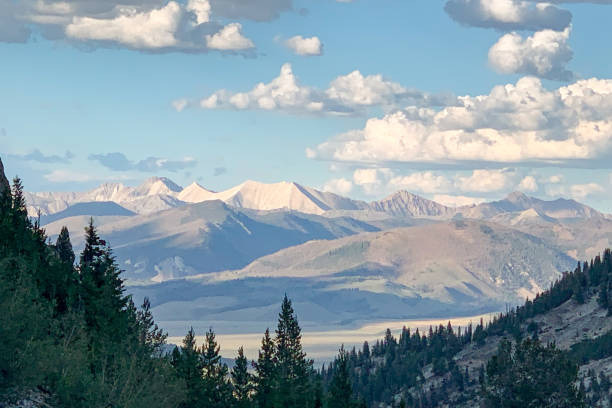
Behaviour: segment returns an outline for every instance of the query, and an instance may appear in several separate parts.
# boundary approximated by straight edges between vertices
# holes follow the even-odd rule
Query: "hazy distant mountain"
[[[345,324],[359,320],[394,319],[473,314],[503,308],[505,302],[517,302],[545,288],[563,272],[575,266],[575,260],[533,236],[491,223],[459,220],[423,226],[360,234],[331,241],[312,241],[260,258],[241,270],[216,273],[193,279],[169,281],[159,285],[129,288],[138,297],[149,296],[154,303],[156,317],[171,329],[175,322],[189,321],[194,323],[235,325],[239,322],[267,321],[273,320],[279,296],[286,292],[299,304],[301,319],[314,325]]]
[[[100,217],[115,216],[130,216],[135,215],[135,213],[113,202],[105,201],[99,202],[87,202],[75,204],[59,212],[49,215],[41,216],[40,223],[43,225],[49,224],[62,219],[78,216]]]
[[[401,190],[381,200],[370,203],[370,208],[377,211],[388,213],[394,216],[413,217],[451,217],[456,213],[455,209],[448,207],[403,190]]]
[[[588,218],[604,218],[603,214],[586,205],[579,203],[574,200],[562,199],[547,201],[527,196],[519,192],[514,192],[502,200],[487,203],[483,203],[473,207],[463,207],[458,209],[457,212],[468,218],[489,218],[504,213],[516,212],[533,209],[539,213],[557,219]]]
[[[284,182],[268,184],[252,181],[248,181],[232,188],[218,193],[213,193],[203,189],[199,190],[201,201],[218,199],[235,207],[259,210],[271,210],[284,209],[297,211],[310,214],[321,214],[329,210],[356,210],[368,208],[366,203],[350,199],[331,193],[321,191],[290,182]],[[198,187],[191,187],[195,190]]]
[[[161,281],[173,278],[223,270],[241,268],[259,257],[314,239],[333,239],[366,231],[374,231],[378,229],[366,223],[348,218],[330,218],[293,212],[243,212],[217,200],[183,206],[154,214],[126,217],[115,220],[103,219],[99,232],[112,246],[129,280],[150,281]],[[74,217],[65,220],[70,220],[69,228],[76,248],[82,247],[82,229],[87,219]],[[45,227],[52,240],[59,231],[61,222],[57,221]]]
[[[26,193],[25,197],[28,205],[28,211],[31,216],[36,216],[39,210],[42,215],[50,215],[61,211],[76,203],[91,202],[113,202],[138,213],[152,213],[185,204],[175,197],[182,189],[169,179],[155,177],[147,180],[139,186],[135,187],[126,186],[120,183],[105,183],[94,189],[86,192],[55,192]]]
[[[361,277],[377,281],[382,280],[403,286],[406,292],[449,302],[460,296],[476,300],[483,296],[500,300],[522,299],[529,293],[535,293],[547,285],[563,271],[574,266],[575,260],[534,236],[492,223],[458,220],[451,222],[362,234],[325,242],[316,241],[283,250],[257,260],[242,270],[220,275],[219,278],[272,277]]]

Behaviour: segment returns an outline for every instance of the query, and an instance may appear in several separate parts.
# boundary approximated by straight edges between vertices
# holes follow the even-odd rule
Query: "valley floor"
[[[315,360],[315,364],[319,365],[331,361],[337,356],[340,345],[344,344],[345,348],[350,350],[354,345],[358,350],[366,340],[371,344],[383,338],[387,329],[391,330],[394,335],[399,335],[403,327],[409,328],[413,331],[417,329],[424,334],[432,326],[445,325],[450,321],[453,327],[467,327],[471,322],[474,327],[482,320],[486,323],[490,321],[496,313],[484,314],[466,317],[385,321],[368,323],[354,329],[338,328],[330,328],[326,330],[308,329],[308,324],[304,324],[302,343],[309,357]],[[243,346],[246,356],[251,359],[256,359],[265,327],[261,327],[261,332],[236,332],[241,324],[233,321],[232,326],[222,327],[213,326],[222,349],[221,354],[227,358],[234,358],[239,347]],[[199,335],[197,339],[199,345],[204,340],[203,332],[209,328],[203,324],[202,330],[196,331]],[[183,338],[171,336],[167,341],[172,344],[181,344]],[[251,322],[244,322],[246,327],[253,326]],[[159,322],[163,327],[164,321]],[[270,327],[275,327],[271,322]],[[186,327],[184,331],[190,328]]]

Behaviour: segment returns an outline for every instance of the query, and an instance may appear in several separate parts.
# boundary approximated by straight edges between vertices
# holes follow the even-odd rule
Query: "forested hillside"
[[[489,322],[463,328],[440,326],[425,333],[405,329],[397,339],[390,332],[374,345],[365,344],[361,350],[341,350],[334,363],[317,371],[301,346],[301,330],[291,302],[285,295],[275,331],[265,330],[257,361],[249,362],[240,348],[231,371],[221,360],[220,347],[211,328],[205,335],[205,341],[198,346],[193,328],[186,335],[182,343],[167,354],[166,334],[155,325],[147,298],[139,308],[125,293],[121,273],[109,245],[99,236],[92,221],[85,231],[85,247],[80,255],[74,254],[67,229],[62,230],[55,243],[49,243],[43,229],[28,217],[21,182],[17,177],[11,187],[0,171],[0,395],[0,406],[20,406],[26,401],[34,406],[69,407],[266,407],[416,407],[457,406],[514,407],[519,406],[556,407],[609,406],[610,374],[612,347],[612,256],[610,250],[564,275],[549,290]]]
[[[305,407],[335,406],[336,393],[325,394],[320,377],[301,347],[301,330],[289,299],[284,299],[275,334],[265,333],[257,362],[250,363],[240,349],[231,372],[222,362],[214,332],[208,330],[204,344],[196,345],[194,330],[190,330],[181,345],[168,354],[164,352],[166,336],[153,321],[148,300],[138,309],[125,293],[120,271],[108,244],[99,237],[93,222],[85,230],[85,248],[78,258],[73,251],[68,231],[64,228],[54,244],[48,243],[44,231],[28,218],[21,181],[16,178],[11,188],[0,171],[0,339],[0,406],[106,407]]]
[[[448,407],[473,406],[496,407],[554,407],[611,406],[610,377],[612,366],[612,255],[609,249],[589,263],[580,264],[573,272],[567,273],[548,290],[521,306],[498,316],[488,323],[481,322],[474,327],[454,328],[450,325],[430,328],[428,333],[412,332],[405,328],[398,339],[388,331],[386,337],[372,345],[365,343],[361,350],[342,351],[335,363],[321,372],[325,382],[331,384],[338,375],[344,376],[353,389],[354,398],[364,401],[369,406]]]

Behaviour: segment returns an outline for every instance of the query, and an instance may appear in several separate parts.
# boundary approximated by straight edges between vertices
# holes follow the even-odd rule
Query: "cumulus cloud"
[[[539,79],[526,77],[513,84],[496,87],[487,95],[461,97],[459,106],[452,106],[439,110],[424,109],[399,111],[368,120],[363,129],[350,131],[307,151],[308,157],[334,161],[383,165],[394,162],[418,164],[422,167],[438,168],[442,166],[473,167],[486,163],[490,166],[521,165],[548,165],[565,166],[578,164],[593,167],[607,166],[607,158],[612,151],[612,80],[588,79],[553,90],[546,90]]]
[[[492,170],[478,169],[473,171],[471,175],[463,177],[458,177],[456,181],[456,185],[461,191],[470,192],[478,192],[482,193],[487,192],[494,192],[508,189],[510,186],[515,173],[511,170]]]
[[[453,207],[470,206],[479,204],[488,201],[484,198],[458,195],[437,194],[433,196],[433,201],[438,202],[438,203],[449,207]]]
[[[390,179],[388,185],[391,188],[397,190],[407,190],[421,192],[427,194],[447,192],[453,189],[451,181],[447,177],[427,171],[429,172],[419,172],[404,176],[397,176]]]
[[[533,192],[537,191],[539,187],[538,186],[536,179],[532,176],[525,176],[521,181],[518,186],[518,189],[521,191]]]
[[[305,38],[299,35],[290,38],[285,41],[285,45],[295,53],[295,54],[303,56],[319,56],[323,54],[323,45],[319,38],[315,36],[309,38]]]
[[[132,171],[151,172],[166,171],[175,172],[186,169],[195,167],[198,163],[194,158],[186,157],[180,160],[170,160],[163,158],[151,157],[138,161],[130,161],[124,154],[117,152],[105,154],[93,154],[89,156],[89,160],[95,161],[99,162],[102,166],[114,171]]]
[[[603,193],[606,191],[602,186],[596,183],[588,183],[584,184],[577,184],[569,186],[569,192],[573,198],[580,200],[587,198],[587,197]]]
[[[57,163],[70,163],[71,159],[74,158],[74,154],[67,150],[63,156],[55,155],[47,155],[43,154],[40,150],[34,149],[29,153],[21,155],[14,155],[16,154],[9,155],[9,157],[20,160],[31,161],[35,161],[35,162],[52,164]]]
[[[397,83],[385,79],[380,75],[364,75],[358,71],[334,79],[326,90],[319,89],[302,85],[294,73],[291,64],[287,63],[281,67],[280,75],[267,83],[259,83],[249,91],[236,93],[221,89],[195,103],[182,98],[174,102],[175,109],[181,110],[188,106],[198,105],[205,109],[229,109],[244,110],[248,109],[275,110],[292,113],[330,114],[337,115],[364,114],[366,108],[380,106],[390,109],[397,106],[440,106],[457,103],[456,98],[449,95],[433,95],[406,88]]]
[[[27,41],[31,36],[31,28],[36,26],[36,31],[53,40],[67,40],[73,43],[84,43],[90,46],[107,46],[120,47],[149,52],[207,52],[211,50],[242,52],[254,48],[253,43],[241,33],[241,26],[237,23],[221,24],[211,20],[211,15],[214,11],[209,0],[187,0],[183,1],[167,0],[123,0],[119,1],[69,0],[61,1],[39,0],[24,0],[17,2],[10,0],[0,0],[0,41]],[[227,3],[241,2],[239,0],[228,0]]]
[[[207,46],[211,49],[226,51],[240,51],[254,48],[254,43],[242,34],[242,25],[239,23],[230,23],[224,27],[218,32],[213,35],[206,35],[206,40]]]
[[[550,29],[559,31],[563,30],[571,24],[572,14],[568,11],[559,8],[549,3],[517,0],[449,0],[445,5],[445,11],[452,19],[464,25],[502,30],[535,30]]]
[[[335,193],[340,195],[344,195],[349,193],[353,188],[353,183],[345,178],[337,178],[328,181],[323,187],[323,191]]]
[[[571,29],[567,28],[561,32],[550,30],[539,31],[530,36],[523,39],[519,34],[513,32],[505,35],[498,40],[489,51],[488,57],[490,65],[498,72],[508,74],[526,74],[548,79],[566,81],[571,80],[573,76],[572,72],[566,69],[566,65],[571,61],[573,54],[568,42]]]
[[[112,41],[136,48],[152,49],[176,46],[180,42],[175,35],[178,29],[182,16],[182,10],[178,3],[172,1],[162,8],[140,13],[128,9],[122,10],[118,16],[107,19],[87,17],[75,17],[71,23],[67,25],[65,30],[68,37],[83,40]]]

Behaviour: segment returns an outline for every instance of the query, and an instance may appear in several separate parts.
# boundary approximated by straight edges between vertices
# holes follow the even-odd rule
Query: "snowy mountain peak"
[[[401,190],[381,200],[370,203],[370,206],[373,210],[386,212],[396,216],[405,216],[424,217],[451,216],[455,213],[453,209],[411,193],[405,190]]]
[[[207,189],[202,186],[196,182],[193,182],[179,193],[177,197],[179,200],[190,203],[197,203],[210,200],[214,200],[215,192]]]
[[[153,177],[148,179],[143,183],[134,190],[140,195],[146,195],[146,196],[163,194],[168,195],[174,195],[181,192],[183,189],[178,185],[171,180],[167,178],[163,177]]]

